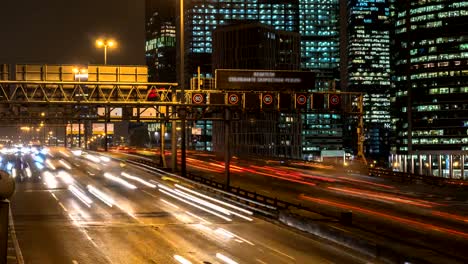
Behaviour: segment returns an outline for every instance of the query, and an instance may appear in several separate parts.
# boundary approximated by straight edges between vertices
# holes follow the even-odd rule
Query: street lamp
[[[97,47],[102,48],[100,47],[104,47],[104,63],[106,66],[107,62],[107,48],[110,47],[114,47],[116,44],[116,42],[112,40],[107,40],[98,39],[96,42]]]

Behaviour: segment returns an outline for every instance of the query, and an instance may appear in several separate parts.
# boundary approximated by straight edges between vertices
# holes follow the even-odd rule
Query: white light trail
[[[86,154],[86,159],[87,159],[94,162],[95,163],[100,163],[100,159],[95,156],[94,156],[90,154],[88,154],[87,156]]]
[[[45,162],[47,166],[48,167],[53,170],[56,170],[56,168],[48,158]]]
[[[253,215],[253,212],[249,211],[234,205],[224,202],[214,198],[208,196],[195,191],[185,187],[178,184],[175,184],[176,187],[184,190],[199,196],[209,200],[217,202],[221,204],[237,210],[245,213],[251,215]]]
[[[211,203],[200,199],[196,197],[179,190],[174,190],[174,194],[175,193],[187,199],[198,203],[203,205],[220,212],[227,215],[231,215],[230,211],[217,205]]]
[[[142,179],[138,177],[131,175],[128,174],[124,172],[122,172],[121,175],[129,179],[140,182],[142,184],[151,188],[154,188],[158,187],[156,185]]]
[[[59,151],[62,155],[66,157],[70,157],[68,154],[63,151]]]
[[[205,208],[193,203],[182,198],[162,189],[160,189],[158,190],[172,197],[190,205],[191,205],[204,211],[219,217],[227,221],[232,221],[232,220],[211,210]]]
[[[124,180],[113,175],[109,173],[104,173],[104,176],[109,179],[118,183],[119,183],[124,186],[130,189],[136,189],[138,188],[134,185]]]
[[[217,252],[216,257],[219,259],[228,264],[238,264],[238,263],[226,256],[220,253],[218,253]]]
[[[108,162],[110,161],[110,158],[105,156],[100,156],[99,158],[101,161]]]
[[[186,193],[180,190],[175,190],[175,192],[183,194],[182,195],[182,196],[188,199],[204,205],[228,215],[230,215],[232,214],[244,219],[248,221],[253,221],[253,219],[240,214],[231,210],[229,210],[214,204],[207,201],[205,201],[194,196]],[[211,198],[207,196],[206,196],[204,197]]]
[[[81,156],[82,152],[82,150],[75,150],[71,151],[74,156]]]
[[[115,202],[111,197],[91,185],[87,185],[87,187],[88,191],[99,199],[103,202],[110,207],[113,207],[113,205]]]
[[[53,189],[57,187],[58,183],[55,176],[50,172],[49,171],[45,171],[43,174],[44,184],[48,186],[46,187]]]
[[[60,171],[57,175],[57,177],[62,179],[62,180],[65,184],[70,185],[74,183],[74,179],[73,178],[68,172],[64,171]]]
[[[76,187],[73,185],[69,185],[69,187],[68,189],[81,201],[86,205],[89,207],[91,207],[91,205],[93,202],[91,198],[90,198]]]
[[[28,166],[25,170],[27,177],[30,178],[32,177],[32,173],[30,168]]]
[[[61,160],[58,161],[63,165],[63,166],[69,170],[71,170],[72,169],[70,165],[68,163],[61,159]]]
[[[221,207],[206,201],[200,199],[196,197],[179,190],[174,190],[164,185],[160,184],[158,184],[159,187],[168,191],[175,194],[185,198],[189,200],[208,207],[215,210],[227,215],[231,215],[230,214],[229,210],[227,210]]]
[[[190,261],[186,259],[181,256],[177,255],[174,255],[174,259],[178,261],[179,263],[184,264],[192,264],[192,262],[190,262]]]

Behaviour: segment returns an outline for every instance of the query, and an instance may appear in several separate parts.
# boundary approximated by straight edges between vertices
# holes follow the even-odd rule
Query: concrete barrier
[[[334,242],[358,252],[369,257],[377,260],[381,263],[414,264],[435,263],[462,263],[455,260],[448,259],[444,256],[440,256],[428,250],[411,248],[403,245],[391,245],[391,243],[384,243],[381,238],[372,239],[367,235],[360,235],[360,230],[350,230],[347,225],[351,219],[349,214],[345,214],[346,225],[347,230],[337,226],[338,221],[311,218],[302,216],[288,211],[279,211],[279,221],[291,227]]]

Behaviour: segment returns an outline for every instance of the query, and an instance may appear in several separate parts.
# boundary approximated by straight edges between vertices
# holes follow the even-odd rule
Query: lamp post
[[[88,69],[86,68],[82,68],[75,67],[73,70],[75,81],[77,80],[81,83],[82,79],[85,81],[89,80],[88,79]],[[82,108],[79,109],[78,126],[78,147],[81,148],[81,112]],[[78,99],[81,100],[81,98],[86,98],[87,95],[88,97],[87,90],[87,86],[85,85],[79,84],[80,90],[80,94],[78,95]],[[85,119],[84,126],[84,134],[85,138],[84,141],[85,145],[85,149],[87,149],[87,130],[86,126],[87,124]],[[87,108],[86,110],[86,116],[88,113]]]
[[[107,51],[108,47],[113,47],[117,44],[116,43],[115,41],[106,39],[107,40],[98,39],[96,42],[97,47],[101,48],[102,46],[104,49],[104,63],[106,66],[107,62]]]
[[[181,89],[181,103],[184,104],[186,103],[185,92],[185,66],[184,61],[185,57],[184,36],[184,0],[179,0],[180,11],[179,18],[180,16],[179,35],[179,54],[180,60],[179,77]],[[184,178],[186,175],[186,121],[186,111],[185,106],[184,105],[179,114],[181,118],[181,164],[181,173]],[[173,168],[175,168],[176,161],[177,155],[174,155],[174,147],[173,150]],[[175,135],[175,121],[173,124],[173,135]],[[173,146],[175,141],[173,137]]]

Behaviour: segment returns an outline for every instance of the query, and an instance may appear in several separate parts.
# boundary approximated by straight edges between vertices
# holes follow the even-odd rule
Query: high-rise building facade
[[[347,63],[347,90],[355,92],[364,92],[364,118],[366,134],[366,156],[371,157],[388,157],[390,149],[390,130],[391,126],[390,107],[390,90],[391,86],[390,77],[390,31],[392,27],[390,23],[390,4],[388,0],[347,0],[347,39],[346,43],[347,49],[347,61],[342,63]]]
[[[146,43],[145,47],[146,57],[146,63],[148,67],[149,77],[149,81],[156,82],[176,82],[176,28],[175,24],[174,9],[169,7],[163,8],[158,8],[153,1],[146,1]]]
[[[253,69],[276,70],[300,70],[300,37],[299,33],[277,30],[270,26],[257,22],[247,23],[243,22],[239,24],[232,24],[224,26],[219,26],[213,33],[213,45],[212,62],[214,69]]]
[[[330,80],[336,76],[339,61],[338,54],[339,47],[338,40],[338,0],[277,0],[273,1],[261,0],[222,0],[218,1],[208,0],[191,0],[186,3],[185,41],[187,64],[186,68],[187,78],[194,76],[199,65],[206,76],[210,76],[214,70],[211,65],[212,41],[212,32],[219,25],[225,25],[241,21],[255,21],[272,26],[277,30],[296,32],[301,33],[301,69],[306,70],[316,70],[320,87],[326,88],[330,86]]]
[[[397,0],[395,4],[396,11],[395,26],[395,73],[394,124],[396,131],[396,137],[395,154],[391,156],[393,164],[396,169],[404,171],[450,178],[461,178],[468,179],[468,21],[468,1],[447,1],[437,0],[415,1]]]
[[[338,78],[339,52],[339,0],[299,0],[299,32],[301,35],[301,66],[303,70],[317,70],[317,83],[316,88],[319,90],[329,90],[334,84],[330,81]]]

